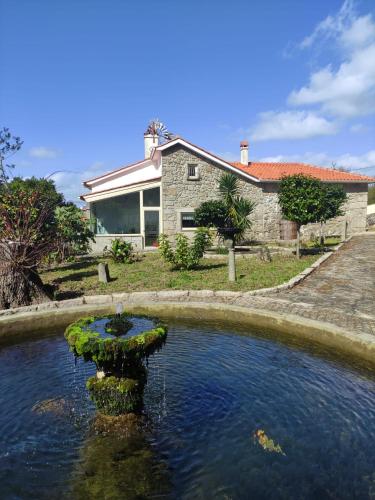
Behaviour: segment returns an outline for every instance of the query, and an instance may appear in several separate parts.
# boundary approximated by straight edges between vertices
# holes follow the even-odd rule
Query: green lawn
[[[54,285],[56,289],[55,296],[57,300],[85,295],[116,292],[153,291],[177,289],[182,290],[195,289],[228,290],[245,291],[274,286],[278,285],[288,280],[309,266],[317,259],[316,255],[303,256],[299,261],[294,256],[275,255],[270,263],[263,262],[256,258],[237,258],[237,272],[238,280],[235,284],[227,282],[227,270],[226,257],[215,259],[203,259],[198,269],[189,271],[182,271],[172,270],[170,265],[163,262],[157,252],[145,254],[138,262],[130,264],[117,264],[102,258],[91,258],[64,266],[42,271],[41,276],[44,283]],[[98,262],[108,262],[111,276],[111,282],[107,284],[99,283],[97,277],[97,266]]]
[[[324,247],[333,247],[337,245],[341,242],[341,239],[338,237],[329,236],[324,238]],[[308,241],[308,242],[303,243],[302,246],[303,248],[312,249],[318,249],[321,247],[315,242]]]

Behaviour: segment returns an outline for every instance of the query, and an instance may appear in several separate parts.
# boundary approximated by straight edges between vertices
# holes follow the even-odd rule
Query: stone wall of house
[[[181,230],[181,212],[191,212],[203,202],[219,197],[218,183],[222,173],[227,171],[216,164],[196,154],[181,146],[177,146],[163,152],[162,169],[163,232],[172,236]],[[242,176],[238,176],[242,196],[249,198],[257,204],[252,216],[253,226],[246,236],[250,239],[254,238],[267,240],[279,238],[279,228],[280,212],[277,200],[277,186],[272,184],[262,184],[245,180]],[[187,167],[189,163],[197,165],[199,173],[199,180],[188,180]],[[188,235],[193,235],[194,231],[183,231]]]
[[[181,212],[191,212],[203,202],[219,197],[218,185],[220,177],[225,169],[179,145],[163,152],[162,169],[163,232],[171,236],[181,231]],[[257,204],[251,218],[253,222],[252,228],[246,236],[247,239],[270,240],[276,240],[280,238],[280,227],[281,213],[277,198],[278,183],[258,183],[249,181],[238,175],[239,183],[242,196],[249,198]],[[367,194],[367,184],[345,184],[344,188],[348,194],[348,200],[344,208],[345,216],[336,218],[325,225],[324,232],[328,235],[333,234],[342,235],[345,223],[347,236],[365,230],[366,224]],[[320,225],[312,224],[303,227],[303,236],[306,240],[313,235],[318,235],[320,231]],[[187,167],[189,163],[197,165],[199,173],[199,180],[188,180]],[[183,230],[185,234],[192,236],[195,232]]]

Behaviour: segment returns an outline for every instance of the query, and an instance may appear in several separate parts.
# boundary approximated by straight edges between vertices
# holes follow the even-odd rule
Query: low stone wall
[[[125,300],[124,305],[127,311],[134,314],[145,314],[157,316],[166,320],[170,319],[208,321],[218,321],[227,326],[254,328],[258,331],[270,331],[275,333],[279,341],[292,337],[303,339],[314,344],[318,343],[332,348],[335,353],[347,353],[367,360],[375,365],[375,336],[350,332],[332,324],[287,313],[282,313],[268,309],[254,308],[245,293],[239,298],[237,292],[216,292],[208,291],[180,292],[137,293],[139,294],[118,294],[88,297],[79,305],[65,302],[60,308],[53,310],[25,311],[21,313],[0,317],[0,343],[7,344],[23,340],[32,336],[38,338],[54,329],[62,332],[68,324],[85,315],[94,314],[105,314],[114,312],[115,302]],[[187,298],[195,300],[187,302]],[[89,299],[90,304],[85,303]]]
[[[117,239],[131,243],[132,243],[134,250],[142,250],[143,246],[143,239],[141,235],[124,235],[126,236],[118,235],[95,235],[95,243],[91,243],[91,249],[93,254],[102,254],[106,245],[109,249],[112,240]]]

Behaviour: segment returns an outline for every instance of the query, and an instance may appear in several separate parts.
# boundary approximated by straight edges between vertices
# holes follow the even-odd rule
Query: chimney
[[[152,153],[153,149],[159,145],[158,135],[156,134],[151,134],[145,131],[144,136],[144,141],[145,159],[150,158],[150,157]]]
[[[245,140],[240,142],[240,163],[247,166],[249,161],[248,156],[248,141]]]

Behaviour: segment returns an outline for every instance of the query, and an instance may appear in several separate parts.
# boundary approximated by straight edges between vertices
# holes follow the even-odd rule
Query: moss
[[[100,411],[107,415],[116,416],[126,413],[138,411],[142,407],[143,391],[144,385],[141,381],[127,378],[118,378],[113,376],[104,378],[99,380],[95,376],[88,379],[86,385],[90,393],[91,397]]]
[[[102,318],[107,317],[111,320],[115,317],[114,316],[92,317],[93,316],[83,318],[68,326],[65,332],[65,336],[71,349],[76,356],[82,356],[85,361],[93,361],[96,365],[98,369],[103,370],[107,373],[114,373],[125,372],[129,365],[137,364],[137,361],[149,356],[162,347],[165,341],[167,334],[167,326],[159,324],[153,329],[129,338],[122,338],[118,337],[110,338],[103,338],[99,332],[90,331],[87,327],[95,321]],[[125,319],[127,315],[120,315]]]
[[[91,377],[87,382],[87,387],[98,409],[104,414],[115,416],[138,411],[142,408],[143,392],[147,377],[147,373],[143,360],[162,347],[167,335],[167,327],[159,323],[153,329],[129,338],[114,337],[110,338],[103,337],[99,332],[89,330],[89,326],[99,319],[107,318],[111,321],[116,320],[117,324],[126,325],[130,323],[125,314],[119,316],[85,317],[68,326],[65,332],[65,337],[76,356],[82,356],[85,361],[93,361],[99,370],[104,372],[104,378]]]

